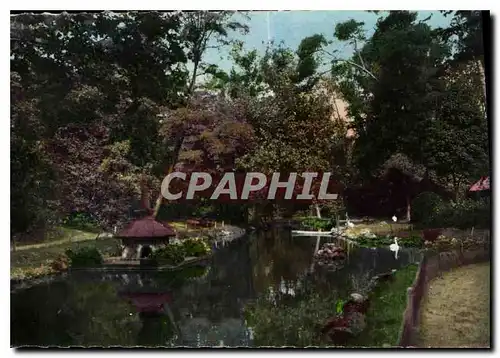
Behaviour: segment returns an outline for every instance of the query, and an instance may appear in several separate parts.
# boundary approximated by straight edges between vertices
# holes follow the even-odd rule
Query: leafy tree
[[[484,118],[484,99],[481,95],[479,76],[480,70],[471,63],[460,63],[458,53],[452,54],[452,42],[449,37],[443,42],[443,36],[462,31],[461,39],[455,45],[465,58],[473,53],[479,56],[477,24],[469,15],[458,15],[449,30],[433,30],[423,21],[417,21],[417,13],[405,11],[391,11],[389,15],[379,18],[373,36],[365,40],[360,31],[361,24],[351,21],[338,25],[336,31],[337,39],[354,42],[365,41],[362,48],[347,62],[333,64],[333,74],[344,97],[349,103],[349,113],[354,119],[354,125],[357,136],[354,153],[358,167],[365,176],[370,176],[394,154],[402,154],[415,165],[421,165],[441,177],[450,178],[456,191],[466,178],[483,168],[487,157],[486,130]],[[473,129],[465,134],[465,123]],[[463,33],[464,23],[472,28]],[[456,145],[463,145],[462,149],[456,150]]]
[[[224,46],[234,43],[229,37],[229,31],[237,31],[244,34],[248,33],[249,29],[247,25],[236,20],[237,12],[229,11],[189,11],[182,13],[183,33],[187,49],[186,53],[188,58],[193,64],[193,68],[187,91],[188,95],[192,94],[195,89],[196,80],[199,75],[211,74],[215,76],[220,75],[221,72],[217,65],[207,63],[203,61],[203,56],[209,48],[219,49]],[[239,15],[247,16],[240,12]]]

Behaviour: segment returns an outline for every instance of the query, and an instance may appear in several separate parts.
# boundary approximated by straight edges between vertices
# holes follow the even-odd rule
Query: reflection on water
[[[363,291],[372,276],[419,260],[420,256],[413,251],[400,251],[398,259],[387,249],[368,249],[355,247],[341,240],[336,243],[345,247],[349,254],[344,267],[332,273],[312,266],[313,254],[320,244],[336,241],[330,237],[291,237],[289,232],[272,230],[231,243],[216,252],[209,267],[204,269],[191,269],[189,273],[93,274],[74,274],[64,281],[41,285],[12,294],[11,305],[11,341],[14,346],[24,345],[59,346],[77,345],[164,346],[252,346],[253,332],[245,323],[243,312],[245,305],[261,295],[267,295],[270,300],[284,302],[299,299],[302,293],[313,291],[322,295],[334,290],[346,295],[354,291]],[[144,305],[157,308],[157,312],[137,312],[145,309]]]

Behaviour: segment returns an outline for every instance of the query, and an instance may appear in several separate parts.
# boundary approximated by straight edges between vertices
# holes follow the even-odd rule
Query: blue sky
[[[251,31],[246,35],[233,34],[233,36],[244,41],[246,49],[258,49],[260,53],[264,52],[268,36],[267,14],[269,13],[270,24],[269,31],[271,38],[277,43],[283,41],[286,46],[296,49],[303,38],[320,32],[329,40],[333,39],[333,33],[336,24],[350,19],[365,22],[365,28],[368,32],[373,31],[379,15],[362,11],[337,11],[292,11],[254,12],[250,14],[250,19],[247,23]],[[225,70],[229,70],[232,66],[228,58],[228,48],[221,51],[211,50],[207,52],[205,60],[210,63],[217,63]],[[428,22],[432,27],[447,26],[452,18],[446,18],[437,11],[419,11],[419,18],[423,19],[432,15]],[[339,51],[338,56],[349,57],[353,49],[346,45],[337,43],[330,46],[329,50],[335,49]]]

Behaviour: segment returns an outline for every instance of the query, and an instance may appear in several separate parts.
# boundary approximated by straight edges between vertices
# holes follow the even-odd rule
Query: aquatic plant
[[[391,235],[380,236],[376,235],[370,236],[356,236],[352,235],[347,237],[364,247],[387,247],[394,243],[394,237]],[[407,247],[419,248],[423,246],[423,241],[421,237],[417,236],[410,236],[408,237],[398,238],[398,244],[402,247]]]

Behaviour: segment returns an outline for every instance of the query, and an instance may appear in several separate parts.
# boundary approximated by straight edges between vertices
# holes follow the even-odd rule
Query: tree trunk
[[[172,160],[167,172],[166,175],[168,175],[173,172],[174,167],[177,162],[182,145],[184,140],[184,136],[181,135],[177,140],[172,157]],[[160,187],[160,192],[156,201],[156,202],[153,214],[153,215],[156,219],[158,215],[162,205],[164,197]]]
[[[486,104],[487,97],[486,92],[487,92],[486,87],[485,71],[483,63],[480,59],[476,61],[477,62],[481,80],[483,86],[482,86],[485,103]]]
[[[321,215],[321,210],[318,204],[315,204],[316,216],[321,219],[322,218]]]
[[[407,208],[406,217],[408,222],[411,222],[411,202],[409,194],[408,196],[407,194],[406,199]]]
[[[193,72],[192,75],[189,86],[188,87],[188,91],[187,95],[190,96],[193,92],[196,80],[198,65],[199,67],[200,60],[198,57],[194,62]]]

